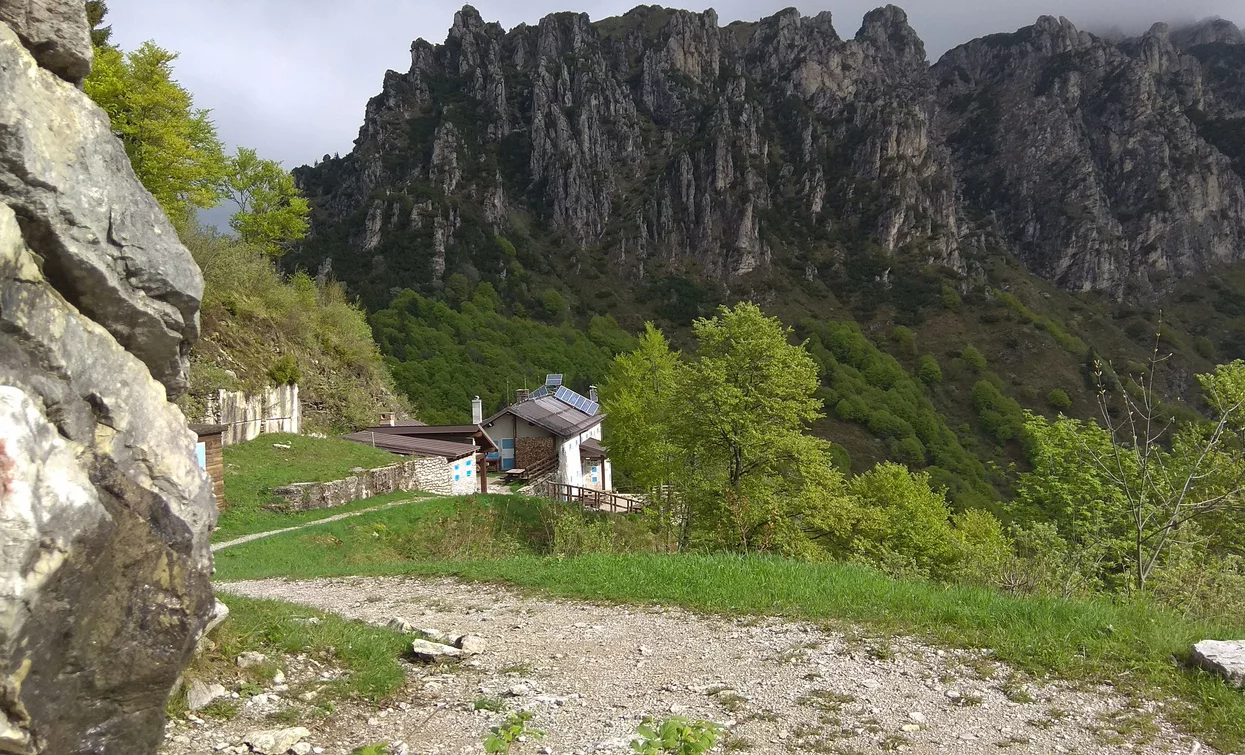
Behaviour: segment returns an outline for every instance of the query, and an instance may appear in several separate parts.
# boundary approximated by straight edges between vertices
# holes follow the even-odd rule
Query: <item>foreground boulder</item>
[[[1223,676],[1230,685],[1240,688],[1245,688],[1245,641],[1226,641],[1206,640],[1193,645],[1192,657],[1195,663],[1206,670]]]
[[[135,177],[122,143],[113,136],[108,116],[83,93],[40,67],[11,28],[0,26],[0,194],[19,220],[26,241],[39,256],[42,272],[64,298],[82,314],[104,327],[124,347],[142,361],[174,398],[186,390],[189,350],[199,333],[198,311],[203,288],[201,273],[157,203]],[[84,14],[82,2],[45,0],[49,4],[72,6]],[[12,0],[0,0],[2,8]]]
[[[82,30],[84,14],[81,0],[0,0],[0,21],[20,22],[17,31],[0,22],[0,358],[0,753],[134,754],[154,752],[162,735],[165,703],[213,610],[208,535],[215,516],[209,482],[194,460],[195,437],[167,395],[183,386],[185,353],[196,333],[202,278],[163,215],[135,178],[103,114],[74,86],[84,51],[77,31],[60,38],[58,28]]]

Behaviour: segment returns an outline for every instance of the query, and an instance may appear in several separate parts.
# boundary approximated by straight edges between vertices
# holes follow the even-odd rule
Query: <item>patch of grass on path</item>
[[[1226,752],[1245,745],[1245,695],[1210,675],[1186,667],[1188,649],[1199,639],[1245,637],[1245,626],[1212,626],[1144,605],[1103,600],[1073,601],[1041,596],[1013,597],[993,590],[893,579],[865,567],[847,564],[813,564],[768,557],[707,554],[665,555],[591,555],[564,559],[529,555],[473,561],[415,560],[401,557],[385,544],[430,514],[447,508],[401,507],[243,545],[220,554],[217,578],[230,580],[272,577],[307,578],[350,575],[450,575],[472,580],[507,583],[561,597],[681,606],[697,611],[733,615],[772,615],[909,634],[949,646],[990,648],[998,659],[1027,672],[1117,685],[1123,692],[1169,701],[1168,715]]]
[[[410,493],[392,494],[330,510],[282,514],[263,509],[271,500],[269,493],[272,488],[292,483],[326,481],[348,477],[357,466],[367,469],[395,464],[403,459],[391,453],[337,438],[322,438],[285,434],[268,434],[251,441],[223,448],[226,508],[221,515],[212,541],[222,541],[248,534],[289,526],[394,500]],[[289,445],[290,449],[276,448],[273,444]]]
[[[409,650],[411,637],[405,634],[280,601],[263,600],[220,594],[219,598],[230,607],[230,616],[210,637],[216,647],[197,657],[186,673],[186,678],[216,682],[239,676],[241,681],[271,680],[282,654],[304,653],[323,663],[344,668],[347,673],[344,677],[324,684],[315,702],[322,705],[336,699],[384,700],[399,690],[407,679],[400,658]],[[243,670],[237,668],[233,660],[246,651],[259,652],[269,657],[271,663]],[[184,708],[184,693],[170,701],[170,712],[176,714]]]

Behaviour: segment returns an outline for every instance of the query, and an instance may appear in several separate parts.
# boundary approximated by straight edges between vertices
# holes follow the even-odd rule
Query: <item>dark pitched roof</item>
[[[591,438],[580,443],[580,451],[581,457],[594,458],[606,458],[608,455],[608,449],[603,446],[598,440]]]
[[[436,426],[422,425],[399,425],[395,426],[383,425],[366,428],[362,432],[371,432],[410,437],[431,436],[452,442],[469,442],[478,435],[483,441],[482,445],[488,450],[496,449],[496,444],[482,426],[467,424],[465,425],[440,425]]]
[[[561,437],[569,437],[577,435],[599,424],[605,418],[603,414],[590,415],[551,396],[547,396],[521,402],[507,407],[495,415],[485,420],[484,426],[490,425],[503,415],[509,413],[547,430]]]
[[[480,427],[473,425],[442,425],[436,426],[422,425],[405,425],[399,424],[395,426],[383,425],[365,428],[367,432],[386,433],[411,436],[420,435],[453,434],[471,435],[479,431]]]
[[[421,456],[437,456],[453,460],[475,453],[477,449],[473,443],[462,443],[422,437],[411,437],[389,433],[361,431],[342,436],[344,439],[371,446],[397,454]]]

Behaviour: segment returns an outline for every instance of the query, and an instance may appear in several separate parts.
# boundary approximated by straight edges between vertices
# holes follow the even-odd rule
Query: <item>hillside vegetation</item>
[[[494,287],[484,282],[471,291],[464,278],[452,304],[407,290],[399,294],[389,306],[371,315],[371,324],[399,388],[409,397],[419,417],[430,423],[457,423],[469,421],[472,396],[480,396],[488,413],[513,401],[516,389],[540,387],[549,373],[563,373],[566,384],[587,393],[588,386],[602,379],[613,356],[631,348],[635,340],[609,316],[593,317],[583,330],[566,319],[565,304],[554,299],[543,322],[504,312]]]
[[[317,280],[304,273],[282,274],[270,257],[251,244],[199,227],[183,224],[180,234],[204,273],[205,291],[202,308],[202,335],[191,354],[191,389],[183,405],[192,418],[201,411],[202,397],[219,389],[255,392],[271,385],[298,382],[306,432],[344,432],[375,423],[381,411],[403,407],[405,402],[400,400],[375,342],[365,314],[347,298],[341,287],[331,280]]]

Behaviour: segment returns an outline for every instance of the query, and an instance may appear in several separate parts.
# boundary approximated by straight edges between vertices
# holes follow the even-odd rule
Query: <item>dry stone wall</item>
[[[202,277],[156,202],[138,181],[106,115],[76,87],[90,68],[91,48],[82,0],[0,0],[0,752],[19,755],[104,753],[126,755],[155,752],[162,736],[166,700],[213,609],[209,533],[216,514],[208,478],[194,460],[196,437],[170,399],[186,386],[187,356],[197,333]]]
[[[326,482],[297,483],[273,489],[272,495],[280,500],[269,508],[287,512],[331,508],[348,504],[354,501],[400,491],[419,491],[442,495],[456,494],[449,461],[440,457],[415,458],[399,464],[363,471],[344,479]]]

